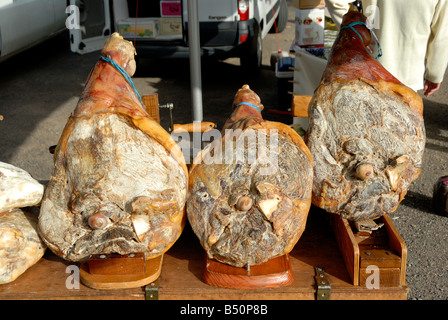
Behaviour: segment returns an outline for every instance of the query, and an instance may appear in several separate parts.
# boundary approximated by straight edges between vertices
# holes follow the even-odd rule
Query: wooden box
[[[142,101],[146,108],[147,113],[156,121],[160,123],[159,102],[158,98],[158,94],[153,94],[151,95],[143,95],[142,97]]]

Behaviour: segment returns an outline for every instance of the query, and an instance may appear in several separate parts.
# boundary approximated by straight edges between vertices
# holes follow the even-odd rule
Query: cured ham
[[[273,258],[290,252],[303,233],[311,203],[312,173],[312,160],[310,152],[299,135],[287,125],[264,120],[261,115],[263,106],[258,95],[245,85],[236,93],[233,103],[234,111],[223,127],[221,138],[216,139],[197,155],[190,169],[187,209],[188,219],[201,244],[210,258],[226,264],[238,267],[246,267],[259,264]]]
[[[0,284],[8,283],[15,280],[34,264],[39,261],[44,254],[46,249],[44,242],[40,238],[37,231],[37,214],[25,211],[20,208],[14,208],[7,212],[0,213]]]
[[[188,173],[182,152],[166,130],[148,115],[130,78],[135,72],[135,49],[130,41],[126,41],[115,32],[106,43],[101,53],[101,57],[90,74],[81,97],[73,113],[69,118],[54,152],[54,168],[41,205],[38,227],[40,235],[51,250],[64,259],[72,261],[84,261],[94,254],[114,253],[118,254],[143,253],[148,259],[162,254],[171,247],[181,234],[186,218],[184,207],[186,198]]]
[[[44,191],[44,186],[32,177],[29,173],[22,169],[7,163],[0,162],[0,213],[8,210],[30,206],[35,206],[40,204]]]
[[[349,11],[344,17],[339,34],[332,48],[332,53],[320,84],[316,90],[309,105],[309,127],[305,140],[312,154],[314,163],[313,194],[312,198],[313,204],[350,220],[372,219],[394,211],[402,200],[411,184],[420,174],[425,143],[425,132],[422,100],[418,94],[404,85],[385,69],[366,49],[374,39],[365,24],[367,17],[356,11]]]
[[[37,231],[37,214],[33,213],[29,208],[25,209],[24,207],[33,207],[40,204],[44,191],[44,186],[32,177],[29,173],[22,169],[7,163],[0,162],[0,284],[8,283],[14,281],[41,258],[45,252],[46,246],[40,238]]]

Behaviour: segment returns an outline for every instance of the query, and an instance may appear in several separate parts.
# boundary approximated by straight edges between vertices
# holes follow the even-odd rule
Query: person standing
[[[404,84],[416,91],[422,89],[427,97],[439,89],[448,65],[448,0],[363,0],[362,4],[364,13],[378,38],[382,49],[382,56],[378,59],[386,69]],[[343,15],[348,11],[350,4],[354,0],[326,0],[326,4],[329,14],[336,25],[340,27]]]

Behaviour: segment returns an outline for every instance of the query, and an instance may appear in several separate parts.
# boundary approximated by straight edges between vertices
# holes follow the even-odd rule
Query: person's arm
[[[437,83],[434,83],[426,79],[425,78],[424,85],[424,95],[427,97],[431,96],[430,95],[438,90],[439,90],[440,86],[441,86],[441,82]]]
[[[431,24],[431,34],[427,45],[426,66],[425,81],[424,92],[425,96],[428,96],[439,89],[448,65],[448,27],[447,29],[448,21],[448,0],[440,0],[436,6],[433,20]]]

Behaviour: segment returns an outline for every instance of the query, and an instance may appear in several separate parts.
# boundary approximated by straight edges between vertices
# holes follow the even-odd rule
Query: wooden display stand
[[[388,215],[384,215],[378,219],[378,223],[384,226],[370,233],[363,231],[357,231],[353,224],[337,215],[331,215],[331,222],[340,250],[342,254],[353,285],[362,286],[370,285],[369,278],[374,272],[378,272],[379,276],[377,280],[380,287],[395,287],[405,285],[407,250],[406,244],[396,229]]]
[[[281,300],[285,299],[300,300],[330,299],[343,300],[406,300],[408,288],[403,275],[400,283],[393,281],[388,283],[384,281],[388,270],[384,269],[384,264],[374,261],[379,268],[380,286],[371,288],[365,285],[367,273],[361,274],[358,282],[363,285],[354,284],[351,275],[344,258],[349,250],[353,251],[353,246],[342,247],[338,243],[332,219],[340,216],[333,216],[316,207],[312,206],[304,233],[292,251],[288,254],[293,277],[289,284],[269,288],[267,284],[249,288],[243,288],[240,281],[239,287],[232,282],[229,286],[223,285],[219,286],[210,279],[212,271],[220,271],[217,266],[211,265],[204,271],[204,257],[203,250],[194,234],[190,228],[186,228],[180,239],[166,255],[161,278],[163,285],[159,290],[159,299],[189,300],[230,299],[259,300],[268,299]],[[221,284],[225,281],[220,273],[218,277]],[[368,236],[364,236],[364,244],[368,243]],[[360,244],[355,242],[350,242],[359,248]],[[400,270],[404,276],[405,267]],[[245,272],[243,268],[237,268],[241,272]],[[189,270],[186,274],[179,270]],[[402,258],[401,263],[405,264],[406,260]],[[361,265],[368,263],[372,263],[366,260]],[[380,233],[389,229],[380,229]]]
[[[81,282],[88,287],[95,289],[102,289],[109,290],[135,288],[144,286],[158,279],[161,273],[162,265],[163,255],[150,259],[146,259],[144,254],[140,253],[126,255],[108,254],[95,255],[86,263],[81,264],[80,271]]]
[[[206,256],[205,259],[203,274],[203,281],[212,286],[235,289],[250,289],[271,288],[289,285],[293,282],[293,277],[289,255],[287,254],[272,259],[264,263],[246,268],[236,267],[221,263]]]
[[[115,299],[210,300],[216,299],[225,300],[305,300],[324,299],[347,300],[405,300],[409,289],[405,280],[407,252],[405,243],[387,215],[379,219],[385,225],[369,234],[356,231],[348,221],[312,206],[308,216],[305,231],[292,251],[288,254],[258,266],[251,266],[250,270],[225,266],[215,261],[205,258],[203,249],[188,223],[179,239],[163,256],[149,260],[140,255],[95,257],[79,267],[79,276],[81,283],[77,283],[76,264],[63,260],[47,249],[45,256],[13,282],[0,285],[0,300],[9,299]],[[292,110],[293,116],[305,117],[311,96],[294,97]],[[154,107],[150,114],[158,121],[158,97],[143,98],[145,105]],[[379,274],[379,285],[371,287],[370,277]]]
[[[72,271],[77,264],[66,261],[56,256],[48,249],[42,259],[14,281],[0,286],[0,299],[96,299],[121,299],[198,300],[266,300],[311,300],[320,299],[353,300],[407,300],[408,287],[405,280],[406,249],[401,251],[401,264],[399,282],[396,278],[388,284],[384,280],[388,271],[395,275],[397,271],[385,269],[397,269],[395,260],[390,268],[380,264],[381,257],[374,262],[380,269],[380,288],[366,288],[366,277],[373,274],[362,273],[365,263],[372,263],[364,258],[365,247],[376,237],[373,232],[371,236],[359,235],[347,228],[345,221],[335,221],[344,228],[337,227],[338,232],[348,234],[351,239],[350,244],[343,247],[338,244],[334,221],[330,219],[337,218],[312,206],[309,214],[305,231],[292,251],[288,255],[293,277],[290,284],[270,288],[262,286],[248,290],[235,288],[231,289],[210,285],[204,281],[204,251],[188,223],[179,239],[163,256],[160,277],[152,283],[133,288],[93,289],[81,281],[78,287],[71,286],[77,275]],[[386,215],[384,226],[377,231],[388,234],[387,244],[394,254],[399,251],[394,247],[394,239],[401,239]],[[359,248],[359,285],[354,285],[353,276],[356,272],[347,267],[347,252],[354,251]],[[216,270],[215,266],[209,265],[209,271]],[[365,258],[376,257],[373,253]],[[256,271],[252,265],[251,274]]]

